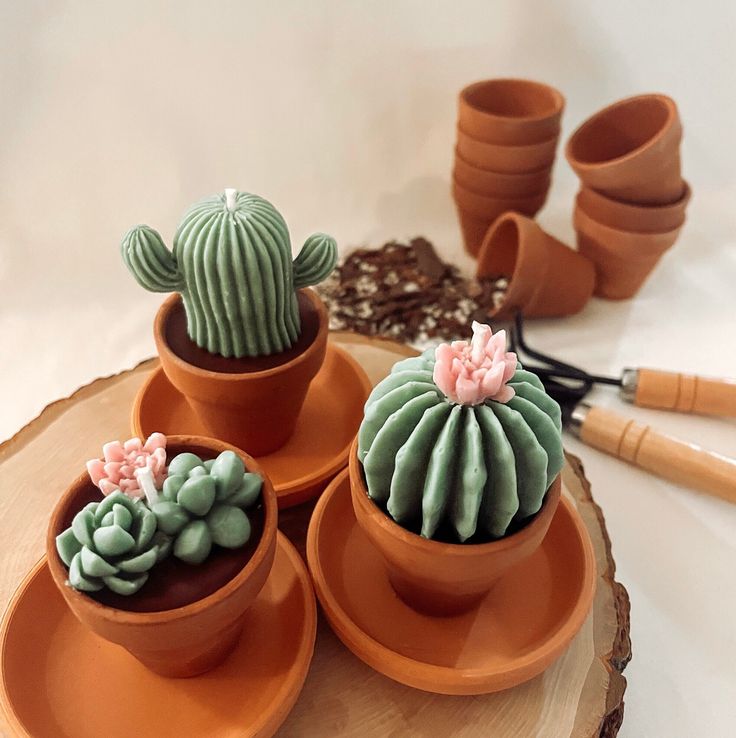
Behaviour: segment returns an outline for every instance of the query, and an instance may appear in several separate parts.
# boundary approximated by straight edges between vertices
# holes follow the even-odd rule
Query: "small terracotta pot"
[[[588,188],[582,188],[576,197],[576,205],[594,220],[601,224],[619,230],[641,233],[659,233],[666,232],[682,227],[686,218],[686,208],[691,196],[690,188],[685,181],[685,191],[681,199],[672,205],[650,206],[641,206],[615,200]]]
[[[528,197],[538,195],[548,190],[551,182],[551,169],[547,168],[527,173],[507,174],[476,167],[464,160],[456,149],[453,176],[456,182],[469,190],[490,196],[507,198],[518,197]]]
[[[543,83],[520,79],[491,79],[469,85],[460,92],[458,127],[479,141],[503,145],[522,146],[543,142],[559,135],[561,117],[565,102],[564,98],[559,91]]]
[[[540,511],[520,530],[504,538],[489,543],[471,544],[444,543],[424,538],[405,529],[396,523],[368,497],[361,464],[357,459],[357,439],[350,453],[349,471],[353,506],[358,524],[383,558],[392,586],[400,598],[415,610],[433,615],[455,615],[471,609],[488,593],[496,582],[515,565],[527,558],[537,549],[546,535],[560,499],[561,477],[556,478],[547,492]]]
[[[485,236],[493,221],[486,218],[479,217],[462,209],[458,205],[457,210],[460,227],[464,244],[466,250],[471,256],[476,257]]]
[[[565,152],[569,162],[585,186],[598,191],[611,198],[642,205],[649,204],[656,205],[673,204],[682,198],[685,187],[680,171],[679,147],[682,135],[682,127],[674,100],[664,95],[652,94],[628,98],[608,106],[583,123],[568,140]]]
[[[272,566],[276,549],[277,501],[272,484],[256,461],[233,446],[213,439],[195,436],[168,436],[167,452],[171,456],[188,450],[211,459],[224,450],[232,450],[242,458],[248,469],[263,476],[262,498],[264,521],[261,538],[251,557],[237,575],[209,596],[185,606],[157,612],[132,612],[103,605],[88,595],[65,585],[69,574],[56,549],[55,540],[78,503],[79,497],[90,484],[87,472],[79,476],[61,497],[51,516],[46,543],[47,560],[53,579],[71,610],[82,623],[104,639],[121,645],[152,671],[167,677],[189,677],[208,671],[225,659],[237,643],[241,635],[243,614],[255,600],[266,581]]]
[[[488,143],[477,140],[458,127],[457,132],[457,151],[466,162],[480,168],[508,174],[532,172],[547,168],[551,168],[554,163],[559,136],[556,135],[546,141],[534,144],[517,146]]]
[[[593,293],[595,282],[595,269],[591,261],[542,230],[536,222],[511,211],[499,217],[486,234],[479,253],[476,274],[478,278],[503,275],[508,277],[509,281],[503,304],[495,309],[489,306],[489,315],[498,319],[509,319],[520,309],[526,317],[560,317],[577,313],[586,305]]]
[[[166,325],[170,314],[181,298],[178,294],[171,295],[158,310],[154,325],[154,336],[162,367],[169,380],[185,397],[198,417],[214,437],[223,439],[256,456],[266,455],[281,448],[292,435],[310,384],[322,365],[325,356],[328,330],[328,317],[324,304],[314,290],[302,290],[318,313],[319,325],[316,337],[301,354],[283,364],[264,370],[241,373],[216,372],[195,366],[182,359],[171,348],[166,338]]]
[[[577,206],[574,212],[574,225],[577,235],[579,252],[594,263],[596,272],[595,295],[610,299],[628,299],[637,293],[662,256],[675,243],[680,231],[680,227],[664,233],[636,233],[614,229],[595,221]]]
[[[514,211],[533,217],[543,206],[546,200],[548,191],[526,198],[509,198],[491,197],[473,192],[464,188],[453,179],[453,196],[455,200],[466,251],[473,256],[477,255],[484,237],[488,229],[498,216],[505,212]]]

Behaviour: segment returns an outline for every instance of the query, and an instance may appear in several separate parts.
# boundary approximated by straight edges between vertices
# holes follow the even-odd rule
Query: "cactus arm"
[[[165,245],[158,232],[145,225],[139,225],[131,229],[124,237],[121,244],[122,257],[127,267],[136,280],[144,289],[154,292],[164,292],[181,291],[184,285],[183,279],[179,271],[176,259]]]
[[[294,273],[294,287],[298,289],[317,284],[326,278],[335,267],[337,259],[337,245],[333,238],[325,234],[318,233],[309,237],[293,263]]]

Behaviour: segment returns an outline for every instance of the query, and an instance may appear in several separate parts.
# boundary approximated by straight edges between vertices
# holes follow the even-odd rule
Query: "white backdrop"
[[[314,229],[333,233],[343,249],[422,233],[466,267],[449,192],[457,90],[469,81],[490,76],[526,76],[553,83],[567,96],[563,138],[589,114],[615,99],[643,91],[665,91],[677,100],[685,128],[683,162],[694,193],[686,232],[636,300],[618,305],[595,300],[579,317],[535,324],[529,335],[537,343],[593,370],[618,372],[624,365],[642,365],[736,376],[736,213],[736,3],[701,0],[697,3],[569,0],[468,0],[440,3],[376,0],[372,2],[0,2],[0,340],[2,344],[0,438],[9,437],[48,403],[98,376],[117,372],[154,353],[150,324],[160,296],[143,292],[123,268],[117,251],[121,235],[133,224],[144,221],[161,231],[167,241],[188,204],[227,185],[256,192],[273,201],[290,223],[295,250]],[[734,616],[736,607],[736,508],[658,481],[569,440],[568,447],[582,456],[597,499],[605,509],[621,580],[631,593],[633,653],[622,736],[733,736],[736,701]],[[630,410],[606,390],[594,399],[725,453],[736,454],[736,423]],[[559,160],[550,201],[538,219],[555,235],[572,243],[571,213],[576,181],[564,160]]]

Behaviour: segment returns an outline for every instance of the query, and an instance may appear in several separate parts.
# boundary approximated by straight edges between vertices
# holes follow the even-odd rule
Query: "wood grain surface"
[[[283,738],[331,738],[335,736],[375,738],[444,738],[550,736],[615,736],[621,723],[626,680],[621,674],[630,658],[628,594],[615,579],[615,566],[602,512],[594,502],[579,459],[569,456],[563,475],[565,492],[575,503],[589,531],[596,553],[599,580],[592,613],[566,653],[542,675],[515,689],[487,696],[457,697],[430,694],[400,685],[375,672],[352,655],[331,632],[324,619],[320,618],[314,660],[303,691],[295,707],[277,735]],[[4,609],[17,585],[43,553],[45,529],[54,501],[87,460],[98,455],[104,441],[130,436],[130,409],[137,390],[157,362],[151,359],[128,371],[93,382],[66,398],[49,405],[38,417],[0,447],[0,603]],[[361,363],[374,382],[381,378],[398,358],[414,352],[397,344],[340,333],[332,337]],[[302,552],[311,506],[306,505],[281,512],[280,526]],[[0,714],[0,735],[11,735],[6,720]]]

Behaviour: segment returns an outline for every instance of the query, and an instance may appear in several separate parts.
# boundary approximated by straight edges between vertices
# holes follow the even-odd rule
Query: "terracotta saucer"
[[[41,738],[157,737],[162,736],[272,736],[287,716],[302,689],[312,657],[316,632],[316,604],[306,568],[292,544],[280,532],[273,570],[254,605],[246,613],[244,634],[237,648],[221,666],[201,676],[187,679],[168,679],[150,672],[121,647],[103,640],[81,625],[66,605],[53,582],[45,558],[36,565],[17,590],[5,614],[0,631],[2,667],[0,701],[16,733]]]
[[[434,617],[421,614],[404,604],[396,595],[389,582],[381,558],[357,525],[352,506],[347,469],[335,478],[318,501],[308,530],[307,549],[308,561],[316,592],[327,618],[336,634],[355,655],[379,672],[403,684],[431,692],[460,695],[489,693],[513,687],[541,673],[561,654],[584,623],[590,609],[595,589],[596,564],[589,536],[573,505],[563,496],[548,533],[538,551],[503,578],[476,609],[456,617]]]
[[[256,458],[273,482],[281,509],[301,503],[318,495],[330,479],[347,464],[348,453],[363,416],[363,408],[371,388],[371,382],[361,367],[347,352],[329,342],[323,367],[311,384],[294,433],[286,445],[274,453]],[[204,435],[208,433],[182,394],[172,385],[160,367],[153,371],[138,393],[132,410],[132,429],[135,436],[146,437],[157,430],[166,434]]]

